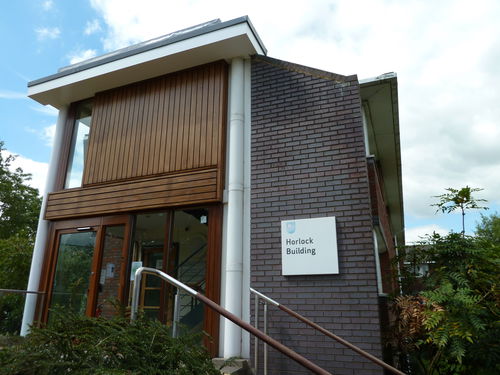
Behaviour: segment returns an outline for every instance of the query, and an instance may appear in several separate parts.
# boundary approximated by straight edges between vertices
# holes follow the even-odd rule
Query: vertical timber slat
[[[223,61],[202,66],[100,93],[95,98],[91,133],[83,182],[83,187],[101,184],[210,167],[223,166],[223,156],[224,138],[227,83],[227,66]]]

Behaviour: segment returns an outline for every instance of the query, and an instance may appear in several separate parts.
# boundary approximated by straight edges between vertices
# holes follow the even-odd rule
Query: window
[[[92,114],[92,101],[86,101],[79,104],[76,109],[72,138],[65,183],[65,188],[73,188],[82,186],[82,180],[85,162],[87,154],[89,136]]]

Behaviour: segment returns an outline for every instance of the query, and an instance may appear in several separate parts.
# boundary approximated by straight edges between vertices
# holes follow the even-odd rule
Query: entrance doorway
[[[47,297],[40,307],[42,322],[50,321],[50,310],[57,306],[80,315],[110,317],[117,313],[118,304],[129,305],[133,280],[133,271],[136,267],[145,266],[159,269],[167,273],[218,303],[220,296],[220,260],[222,213],[221,206],[210,206],[167,210],[144,213],[52,222],[52,227],[48,254],[45,262],[41,285]],[[216,313],[202,305],[190,296],[181,292],[176,296],[177,290],[151,275],[144,277],[141,287],[141,307],[147,317],[159,320],[172,327],[174,320],[181,329],[205,331],[212,337],[205,344],[214,355],[217,347],[219,317]]]
[[[129,240],[130,225],[131,217],[126,215],[77,220],[54,222],[51,239],[51,250],[45,266],[44,282],[47,298],[42,313],[42,320],[47,322],[50,318],[49,309],[59,308],[78,314],[90,316],[110,316],[116,311],[112,301],[122,301],[126,275],[126,271],[123,260],[126,259]]]
[[[133,238],[132,263],[132,269],[144,266],[158,269],[172,276],[192,288],[209,297],[218,299],[218,284],[214,291],[214,279],[219,279],[213,275],[221,273],[219,269],[207,269],[218,262],[214,258],[218,258],[217,246],[213,246],[215,234],[214,230],[218,217],[214,208],[201,207],[146,213],[137,215]],[[140,308],[146,316],[157,319],[168,325],[192,331],[204,329],[206,314],[204,306],[191,296],[174,288],[155,276],[146,274],[142,280],[140,299]]]

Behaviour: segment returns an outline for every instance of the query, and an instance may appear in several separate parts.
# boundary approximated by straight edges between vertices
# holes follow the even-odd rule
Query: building
[[[392,73],[359,82],[356,76],[343,76],[271,58],[247,16],[224,22],[216,20],[60,69],[56,74],[29,83],[29,96],[43,105],[50,104],[59,110],[55,141],[32,263],[28,289],[44,292],[43,297],[27,296],[22,332],[34,321],[50,319],[49,308],[57,304],[89,316],[113,314],[110,299],[129,304],[133,270],[140,265],[163,269],[247,321],[255,321],[249,286],[295,310],[378,357],[383,358],[383,333],[387,319],[384,296],[395,288],[390,268],[396,242],[404,242],[398,112],[397,77]],[[383,371],[360,356],[320,336],[278,310],[269,309],[270,335],[335,374],[375,374]],[[214,356],[250,358],[252,341],[247,333],[181,293],[180,321],[184,326],[202,328],[214,338],[209,348]],[[174,290],[148,275],[142,286],[141,305],[146,314],[172,324]],[[270,374],[300,374],[305,370],[276,351],[270,351]],[[284,239],[297,229],[307,238]],[[294,241],[308,246],[287,248]],[[325,221],[299,220],[329,218]],[[328,261],[320,261],[328,253]]]

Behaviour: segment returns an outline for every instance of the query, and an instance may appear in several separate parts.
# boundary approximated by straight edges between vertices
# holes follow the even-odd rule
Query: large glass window
[[[75,313],[83,315],[86,310],[91,271],[91,267],[96,238],[96,231],[86,231],[88,232],[66,233],[60,235],[57,264],[56,265],[52,291],[51,307],[59,306]]]
[[[76,110],[75,120],[73,130],[72,139],[65,184],[65,188],[81,187],[85,162],[87,154],[89,134],[90,130],[92,114],[92,101],[86,101],[79,104]]]

